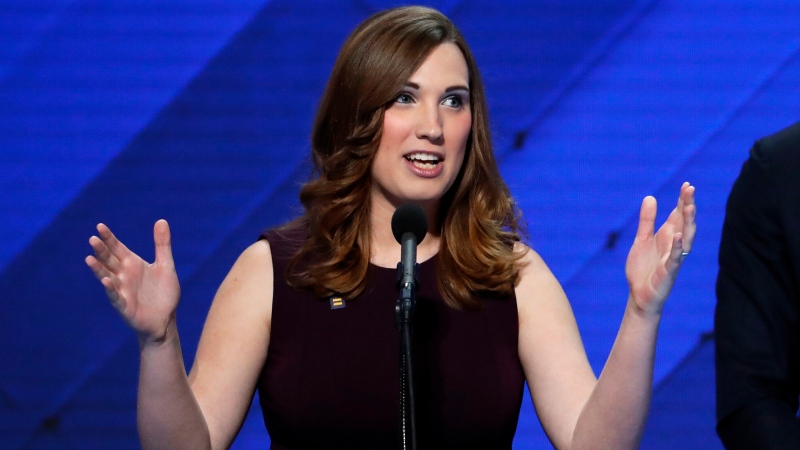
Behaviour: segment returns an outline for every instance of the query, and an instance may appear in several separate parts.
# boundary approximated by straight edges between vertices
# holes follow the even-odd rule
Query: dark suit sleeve
[[[783,217],[787,203],[784,173],[793,173],[775,159],[767,141],[760,141],[753,148],[749,159],[744,165],[728,199],[719,256],[720,269],[716,285],[718,301],[715,316],[718,434],[727,448],[800,449],[800,423],[796,417],[800,387],[800,339],[797,280],[787,239],[786,221]],[[800,165],[794,169],[794,177],[800,177]],[[800,202],[797,197],[791,202]]]

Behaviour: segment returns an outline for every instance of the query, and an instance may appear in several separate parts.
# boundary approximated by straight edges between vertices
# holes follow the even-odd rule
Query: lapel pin
[[[329,302],[330,302],[331,310],[341,309],[346,307],[345,301],[342,297],[336,296],[332,296],[334,297],[330,297]]]

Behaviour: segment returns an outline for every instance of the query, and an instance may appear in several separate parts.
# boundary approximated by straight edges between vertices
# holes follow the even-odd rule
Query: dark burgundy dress
[[[396,270],[372,266],[367,287],[362,295],[345,303],[343,308],[332,309],[329,299],[321,299],[287,286],[284,275],[287,263],[305,236],[305,231],[272,231],[264,235],[271,245],[275,281],[271,332],[268,355],[258,386],[265,423],[274,449],[390,449],[398,447],[398,333],[394,320]],[[516,427],[522,398],[524,377],[517,351],[518,323],[515,298],[482,298],[484,309],[476,311],[459,311],[446,306],[435,285],[436,257],[420,264],[420,280],[414,326],[414,353],[418,441],[420,449],[479,449],[510,448]]]

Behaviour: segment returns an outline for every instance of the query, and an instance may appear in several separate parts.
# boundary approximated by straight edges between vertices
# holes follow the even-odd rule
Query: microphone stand
[[[416,264],[416,240],[411,233],[404,233],[402,241],[410,241],[411,246],[403,242],[403,256],[400,260],[413,267],[406,267],[403,262],[398,263],[398,283],[399,297],[396,304],[396,321],[399,332],[400,380],[400,448],[404,450],[417,448],[414,384],[411,335],[418,276],[418,264]],[[411,235],[410,239],[406,240],[406,235]]]

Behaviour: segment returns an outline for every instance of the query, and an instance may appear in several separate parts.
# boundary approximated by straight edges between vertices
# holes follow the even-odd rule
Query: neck
[[[401,248],[392,233],[391,222],[396,206],[386,202],[377,202],[373,201],[371,210],[370,231],[370,262],[380,267],[395,267],[399,261]],[[417,262],[423,262],[434,256],[439,250],[440,236],[437,226],[438,205],[420,205],[425,212],[428,222],[428,231],[422,242],[417,245]]]

